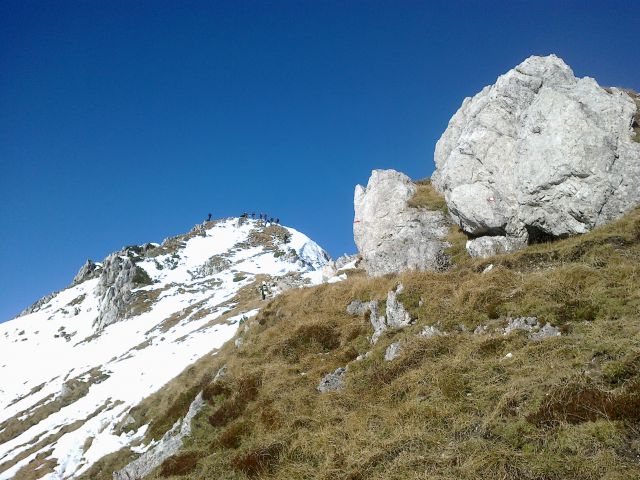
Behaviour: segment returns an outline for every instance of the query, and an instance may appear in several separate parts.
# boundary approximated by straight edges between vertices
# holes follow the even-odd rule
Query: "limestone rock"
[[[338,391],[344,389],[344,376],[346,372],[346,368],[340,367],[332,373],[325,375],[318,385],[317,390],[322,393],[333,391]]]
[[[363,315],[368,312],[377,307],[377,303],[378,302],[363,302],[359,300],[354,300],[350,302],[346,309],[347,314],[355,316],[359,316]],[[375,303],[375,306],[372,305]]]
[[[370,343],[376,344],[382,333],[389,329],[399,329],[404,328],[412,324],[413,320],[408,313],[402,303],[397,300],[397,295],[402,292],[403,287],[400,283],[396,289],[388,292],[386,306],[386,317],[378,314],[378,305],[377,301],[369,302],[368,307],[370,314],[369,318],[374,330]]]
[[[398,357],[400,354],[401,348],[401,346],[400,342],[394,342],[388,346],[385,352],[384,359],[386,361],[391,361]]]
[[[404,307],[402,303],[397,300],[397,295],[403,292],[403,288],[402,284],[399,284],[395,291],[389,291],[387,297],[386,312],[387,316],[386,321],[387,326],[391,328],[403,328],[410,325],[412,321],[411,317]]]
[[[182,446],[184,438],[191,435],[191,421],[202,408],[205,405],[202,397],[202,392],[200,392],[191,404],[187,414],[183,419],[177,421],[169,431],[165,433],[158,443],[152,446],[138,458],[130,463],[122,469],[113,473],[113,480],[137,480],[143,478],[162,463],[167,458],[178,453]]]
[[[72,281],[72,285],[76,285],[81,283],[87,280],[97,277],[100,273],[100,266],[94,263],[92,260],[88,259],[78,272]]]
[[[509,319],[507,325],[504,329],[503,333],[506,335],[514,331],[518,330],[522,330],[530,332],[534,330],[538,324],[538,321],[536,317],[516,317],[518,318]]]
[[[382,333],[387,330],[388,326],[384,315],[378,315],[378,301],[373,301],[369,303],[370,307],[370,313],[369,320],[372,325],[374,332],[371,338],[371,343],[376,344],[379,338]]]
[[[503,332],[506,335],[514,331],[519,330],[529,332],[528,338],[532,340],[538,341],[558,336],[562,336],[560,330],[547,323],[542,327],[536,317],[517,317],[519,318],[509,319],[508,323]]]
[[[467,241],[466,245],[466,249],[470,256],[480,258],[486,258],[495,255],[514,252],[522,248],[527,245],[527,236],[518,237],[496,236],[483,236]]]
[[[435,271],[444,269],[448,263],[444,250],[448,245],[444,240],[448,232],[447,220],[441,211],[432,211],[409,207],[407,201],[412,198],[416,190],[415,184],[404,174],[391,170],[373,170],[366,188],[359,185],[355,187],[354,202],[355,215],[354,224],[354,240],[362,258],[362,263],[369,275],[376,276],[413,269]]]
[[[475,335],[479,335],[486,334],[488,330],[488,327],[485,325],[479,325],[474,329],[473,334]]]
[[[126,250],[109,255],[104,261],[96,292],[101,298],[99,306],[100,312],[95,324],[97,330],[101,330],[107,326],[114,323],[123,316],[133,297],[132,290],[137,287],[150,283],[149,277],[141,267],[136,266],[129,256],[125,256]]]
[[[334,261],[328,261],[322,268],[322,277],[324,282],[330,281],[334,278],[340,275],[343,271],[354,268],[358,268],[359,256],[357,255],[343,255]]]
[[[426,338],[431,338],[437,336],[442,335],[442,333],[437,327],[433,326],[425,326],[419,335]]]
[[[539,331],[531,333],[529,336],[530,339],[536,341],[542,340],[554,337],[561,336],[560,330],[552,326],[547,322]]]
[[[629,94],[615,88],[603,90],[592,77],[576,78],[570,68],[556,55],[543,57],[533,56],[497,79],[496,83],[485,88],[472,98],[467,98],[451,120],[435,149],[436,170],[432,178],[434,184],[445,196],[450,213],[455,222],[469,234],[499,236],[491,241],[475,239],[466,247],[473,256],[486,256],[516,249],[539,236],[559,237],[583,233],[621,216],[640,202],[640,144],[631,140],[634,134],[631,127],[638,108]]]

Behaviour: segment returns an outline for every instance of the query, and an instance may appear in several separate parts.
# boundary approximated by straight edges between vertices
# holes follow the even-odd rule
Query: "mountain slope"
[[[0,325],[0,479],[19,478],[70,478],[81,474],[100,458],[123,447],[141,442],[149,425],[122,432],[129,410],[207,353],[214,352],[235,334],[241,322],[255,315],[263,303],[259,289],[263,281],[268,297],[292,287],[318,283],[322,280],[321,268],[328,260],[327,254],[316,244],[295,230],[248,219],[231,218],[196,226],[190,233],[165,240],[162,245],[147,244],[141,247],[128,247],[108,257],[100,265],[87,262],[70,287],[38,302],[18,318]]]
[[[353,269],[345,282],[286,292],[266,305],[248,324],[241,349],[227,343],[215,358],[206,359],[211,373],[226,365],[225,377],[205,380],[189,393],[193,397],[202,388],[206,405],[192,422],[193,434],[183,449],[145,478],[304,479],[594,479],[627,479],[640,477],[640,282],[640,210],[636,209],[619,221],[578,237],[529,246],[516,253],[479,260],[461,256],[466,238],[461,232],[451,232],[451,253],[457,264],[445,273],[414,272],[371,278]],[[407,326],[387,329],[373,345],[372,311],[362,313],[352,301],[377,301],[378,311],[394,312],[402,304],[413,322]],[[321,380],[343,366],[342,386],[323,394],[317,390]],[[87,479],[110,479],[111,471],[106,464]],[[399,355],[388,355],[394,344]]]

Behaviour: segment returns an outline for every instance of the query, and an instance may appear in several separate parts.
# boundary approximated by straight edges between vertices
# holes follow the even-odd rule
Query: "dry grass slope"
[[[531,246],[518,253],[485,260],[466,260],[447,273],[410,273],[373,279],[356,275],[341,283],[287,292],[264,307],[239,350],[228,344],[207,366],[209,375],[225,362],[230,373],[221,384],[205,384],[206,409],[193,421],[194,434],[182,452],[149,478],[392,479],[624,479],[640,477],[640,254],[640,209],[620,221],[580,237]],[[384,299],[387,291],[401,281],[406,287],[401,299],[418,321],[403,331],[387,332],[374,348],[368,343],[372,331],[367,319],[347,316],[344,308],[353,299]],[[504,326],[508,316],[532,315],[560,327],[564,335],[537,343],[522,333],[473,335],[470,331],[480,324],[492,329]],[[314,389],[324,374],[350,362],[344,391],[321,395]],[[401,356],[390,363],[383,360],[385,348],[393,341],[402,341]],[[425,339],[416,335],[425,325],[436,325],[448,335]],[[354,357],[371,349],[372,354],[360,362]],[[487,263],[494,263],[493,271],[481,273]]]

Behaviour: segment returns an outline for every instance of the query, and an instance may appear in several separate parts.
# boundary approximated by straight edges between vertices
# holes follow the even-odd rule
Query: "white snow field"
[[[103,456],[141,439],[148,426],[127,434],[116,434],[115,426],[127,416],[130,409],[169,381],[202,356],[215,351],[235,335],[241,318],[255,315],[259,310],[237,311],[239,307],[232,300],[241,288],[254,283],[258,274],[280,277],[292,273],[300,274],[299,283],[317,284],[322,281],[321,267],[328,261],[328,255],[305,235],[291,228],[285,228],[290,237],[286,243],[276,239],[277,250],[249,241],[251,233],[261,232],[264,227],[257,220],[232,218],[219,221],[184,241],[170,254],[138,257],[136,264],[145,270],[154,283],[131,292],[149,292],[150,303],[143,313],[122,318],[98,332],[95,323],[101,304],[97,292],[99,278],[93,278],[59,292],[36,311],[0,325],[0,440],[10,438],[0,445],[0,480],[9,479],[38,456],[56,460],[53,472],[43,473],[42,479],[76,478]],[[223,270],[211,274],[203,266],[212,256],[223,256],[227,261]],[[32,422],[22,433],[10,434],[11,418]],[[162,328],[162,322],[181,312],[180,320],[169,328]],[[43,418],[33,413],[45,411],[48,405],[64,405]],[[220,317],[235,309],[232,316]],[[77,384],[87,391],[77,390]]]

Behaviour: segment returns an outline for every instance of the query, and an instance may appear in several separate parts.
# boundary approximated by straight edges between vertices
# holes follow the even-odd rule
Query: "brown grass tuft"
[[[187,452],[174,455],[166,459],[160,466],[160,477],[168,477],[180,475],[185,475],[195,470],[197,466],[198,460],[203,456],[197,452]]]
[[[275,443],[267,446],[259,447],[237,455],[233,457],[232,462],[233,468],[244,473],[246,476],[253,477],[265,473],[272,472],[279,461],[279,457],[284,450],[284,444],[280,443]]]

